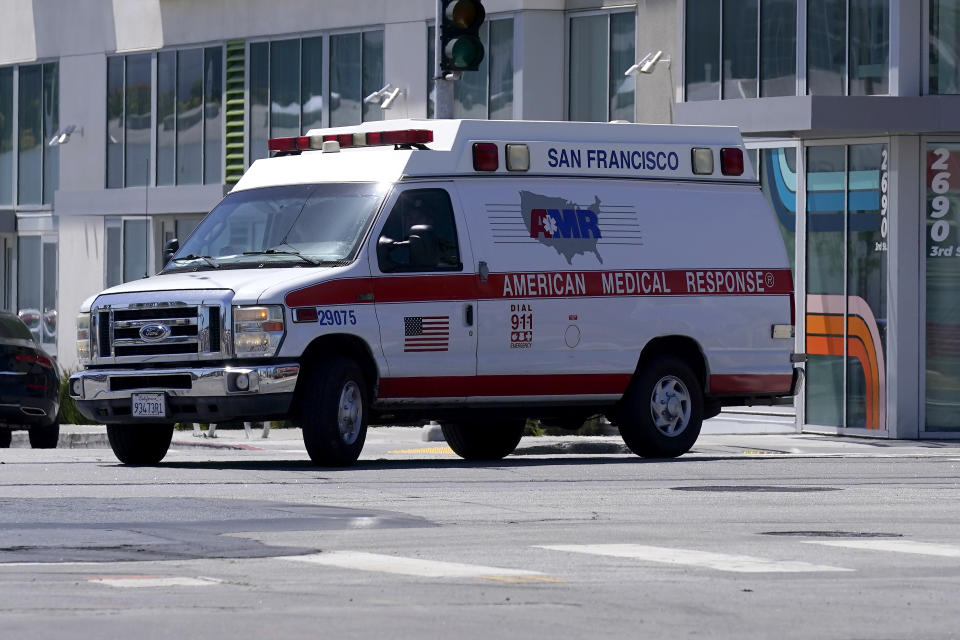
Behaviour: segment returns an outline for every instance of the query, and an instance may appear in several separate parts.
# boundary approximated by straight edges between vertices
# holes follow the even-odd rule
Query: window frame
[[[637,54],[638,10],[636,6],[618,6],[602,9],[567,11],[564,17],[564,67],[563,71],[564,83],[564,112],[566,121],[570,121],[571,55],[571,47],[570,36],[572,19],[601,15],[606,17],[605,76],[605,84],[606,90],[604,99],[606,118],[603,122],[610,122],[610,105],[612,97],[610,90],[611,17],[612,14],[627,13],[632,14],[634,19],[634,44],[635,58]],[[638,105],[635,88],[634,93],[632,122],[636,122]]]

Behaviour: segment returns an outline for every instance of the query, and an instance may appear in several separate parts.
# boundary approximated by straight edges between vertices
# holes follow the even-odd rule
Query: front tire
[[[29,430],[29,441],[32,448],[39,449],[45,449],[56,448],[58,444],[60,427],[59,423],[55,422],[49,425],[32,427]]]
[[[352,359],[337,356],[324,361],[311,372],[299,397],[298,420],[303,431],[304,444],[312,461],[321,466],[349,466],[357,461],[364,445],[369,411],[368,388],[362,370]]]
[[[165,457],[172,439],[174,424],[121,424],[119,425],[107,425],[108,440],[115,455],[122,463],[130,465],[153,465],[158,463]]]
[[[668,356],[654,359],[638,373],[623,399],[617,422],[623,440],[634,453],[643,457],[656,458],[670,458],[677,457],[689,451],[699,435],[702,423],[703,409],[703,398],[701,385],[687,363],[677,357]]]
[[[522,437],[526,421],[514,419],[489,424],[477,422],[445,423],[440,426],[447,442],[453,451],[463,459],[472,461],[499,460],[513,452]]]

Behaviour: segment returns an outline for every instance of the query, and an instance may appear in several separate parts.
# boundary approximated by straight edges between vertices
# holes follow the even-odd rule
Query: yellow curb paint
[[[434,454],[455,455],[452,449],[448,446],[444,446],[440,447],[432,447],[409,449],[392,450],[387,453],[391,454]]]

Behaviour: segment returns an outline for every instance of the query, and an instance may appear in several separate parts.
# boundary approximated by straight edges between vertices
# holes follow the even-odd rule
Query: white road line
[[[134,576],[130,577],[110,577],[88,578],[87,581],[91,583],[97,583],[119,588],[140,588],[184,586],[209,586],[221,584],[225,581],[213,578],[201,577],[169,577],[147,576]]]
[[[540,572],[458,563],[411,558],[354,551],[333,551],[300,556],[289,556],[277,558],[290,561],[324,565],[356,570],[432,578],[490,578],[540,576]]]
[[[537,545],[538,548],[561,551],[634,559],[665,564],[693,566],[731,572],[750,573],[842,572],[854,570],[845,568],[794,561],[781,561],[749,556],[724,554],[692,550],[629,544],[598,544],[594,545]]]
[[[902,539],[850,539],[848,540],[807,540],[803,543],[846,548],[893,552],[953,558],[960,558],[960,547],[949,545],[920,542]]]

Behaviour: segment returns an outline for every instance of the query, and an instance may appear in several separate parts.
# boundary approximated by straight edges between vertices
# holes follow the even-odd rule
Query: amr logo
[[[535,239],[546,238],[592,238],[597,239],[602,238],[598,223],[598,216],[594,211],[587,209],[532,209],[530,219],[530,237]]]

